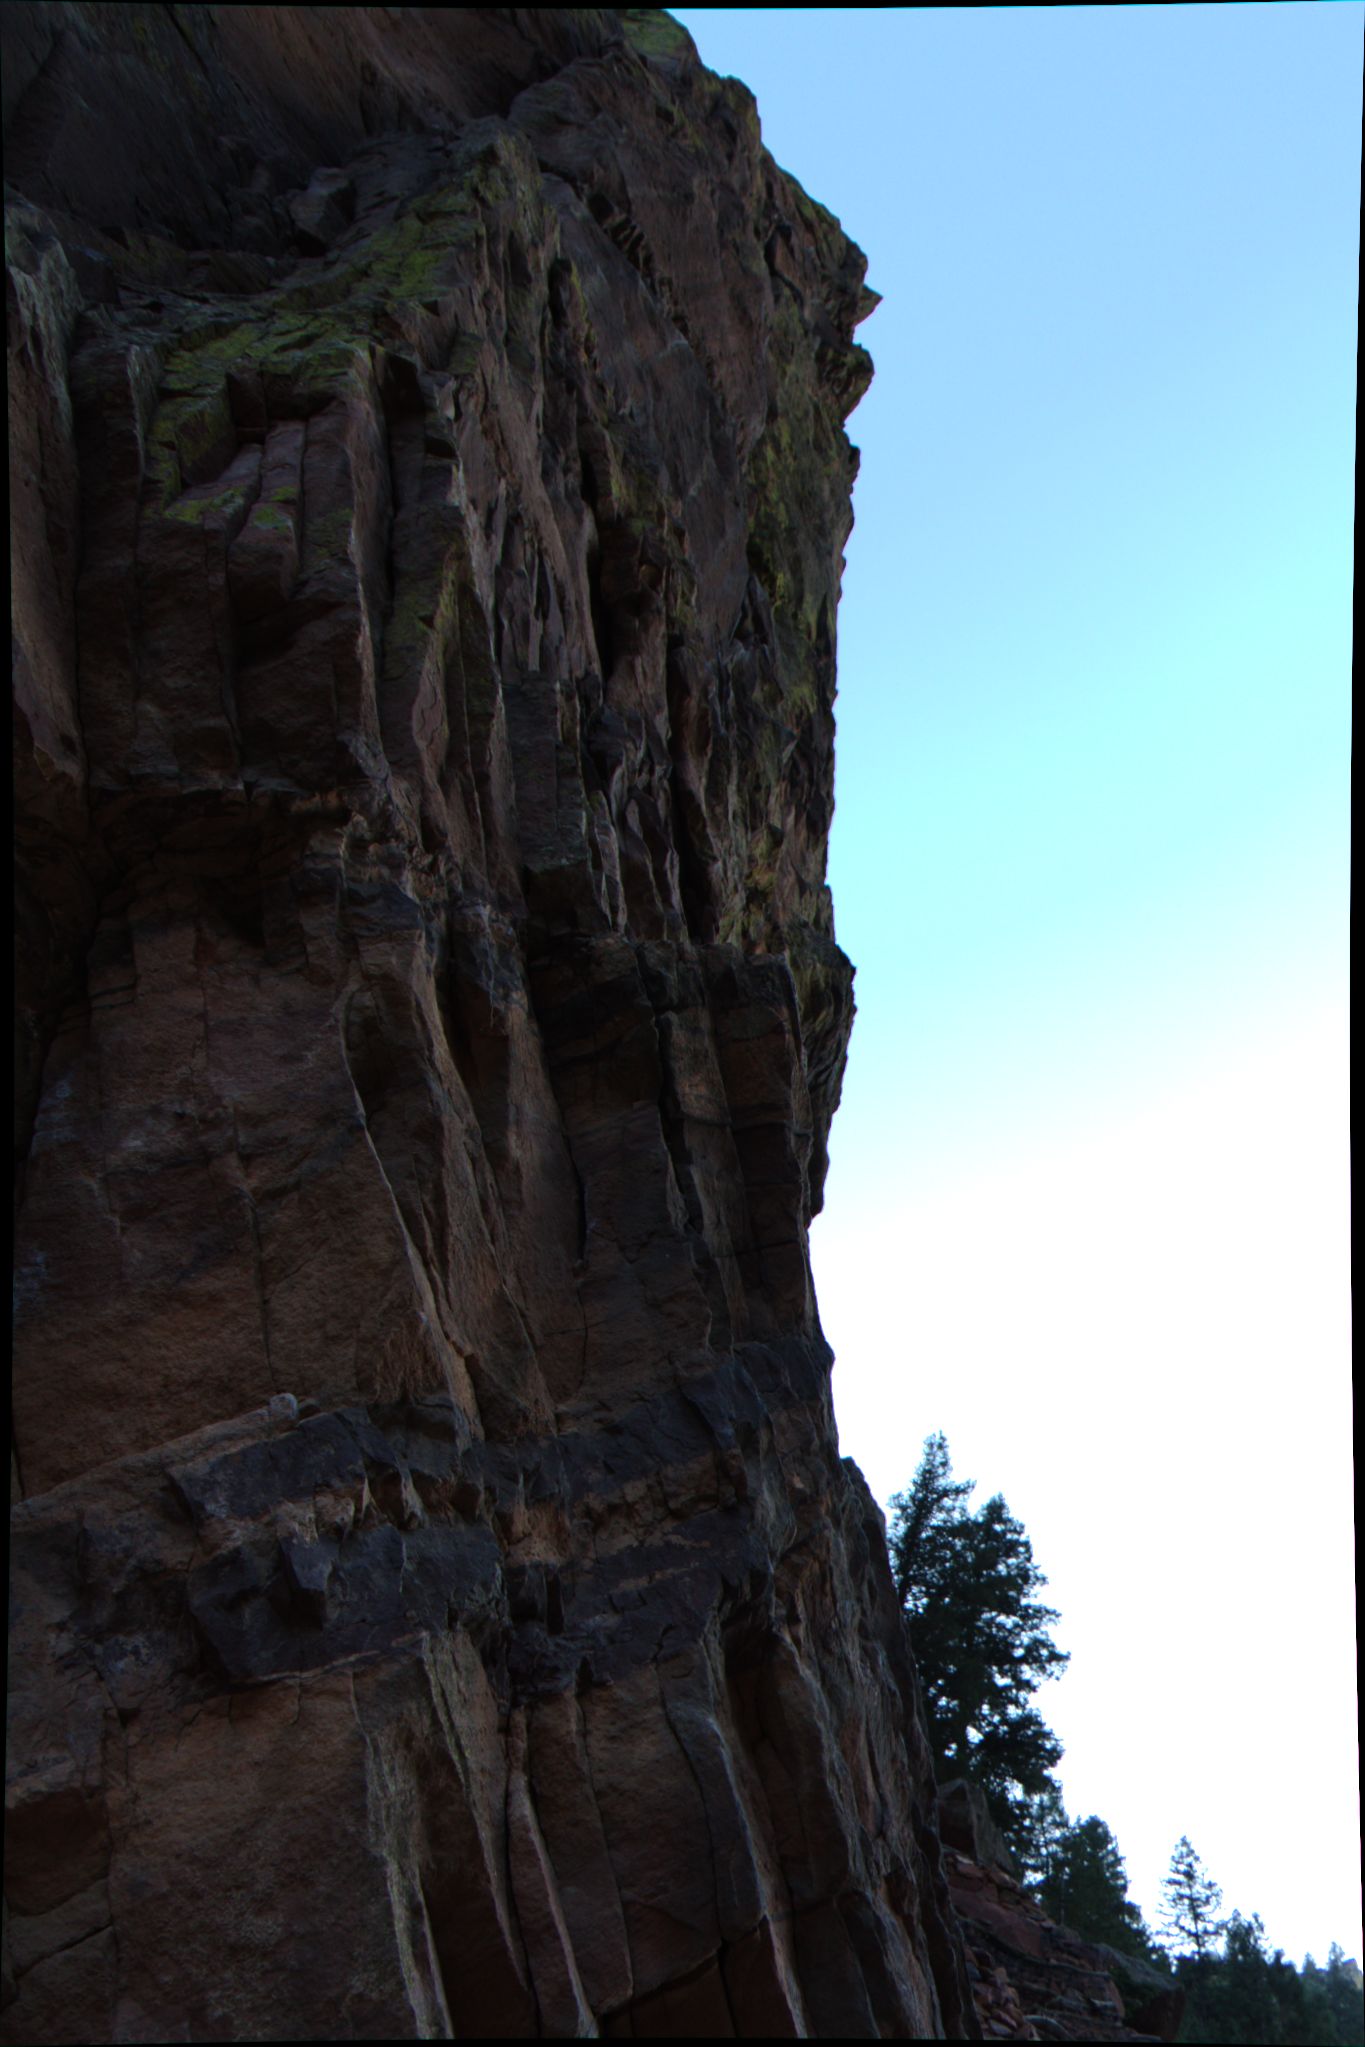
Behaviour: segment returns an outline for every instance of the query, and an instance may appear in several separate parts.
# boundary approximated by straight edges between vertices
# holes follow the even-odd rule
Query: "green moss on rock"
[[[623,30],[630,47],[643,57],[660,57],[697,56],[695,45],[685,28],[664,9],[633,8],[619,10]]]

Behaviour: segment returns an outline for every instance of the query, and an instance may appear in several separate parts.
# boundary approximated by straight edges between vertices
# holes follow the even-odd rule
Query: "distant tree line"
[[[1254,2043],[1256,2047],[1365,2047],[1365,1985],[1359,1968],[1333,1943],[1325,1969],[1307,1957],[1301,1972],[1267,1945],[1260,1916],[1221,1915],[1222,1897],[1186,1836],[1177,1843],[1163,1887],[1162,1926],[1154,1934],[1129,1894],[1125,1863],[1110,1828],[1096,1815],[1070,1820],[1054,1772],[1064,1749],[1031,1702],[1040,1684],[1064,1671],[1070,1659],[1050,1638],[1059,1614],[1038,1597],[1048,1581],[1035,1564],[1028,1536],[998,1493],[973,1513],[967,1505],[975,1482],[954,1479],[946,1439],[938,1434],[928,1437],[913,1485],[892,1498],[888,1536],[892,1567],[918,1670],[938,1782],[963,1775],[977,1786],[1018,1865],[1024,1885],[1056,1921],[1170,1974],[1187,1993],[1180,2041]]]
[[[1182,1836],[1172,1855],[1170,1872],[1164,1882],[1163,1929],[1174,1972],[1188,1999],[1178,2040],[1193,2043],[1264,2043],[1264,2047],[1304,2043],[1306,2047],[1350,2047],[1365,2041],[1365,1980],[1358,1965],[1334,1942],[1324,1970],[1308,1955],[1300,1972],[1279,1950],[1269,1951],[1260,1915],[1221,1917],[1222,1892],[1207,1874],[1187,1837]]]

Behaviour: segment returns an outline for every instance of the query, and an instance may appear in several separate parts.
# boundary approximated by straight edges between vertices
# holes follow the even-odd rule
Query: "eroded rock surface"
[[[961,1778],[939,1790],[940,1835],[951,1900],[966,1940],[968,1975],[983,2038],[1000,2039],[1161,2043],[1176,2039],[1186,1996],[1175,1980],[1144,1961],[1088,1939],[1053,1919],[1019,1883],[1011,1855],[992,1823],[981,1792]]]
[[[871,306],[858,250],[765,154],[748,91],[710,76],[666,17],[589,11],[11,5],[3,9],[19,877],[18,1335],[4,2029],[22,2042],[513,2036],[976,2036],[976,2022],[939,1860],[933,1789],[876,1506],[838,1448],[806,1250],[853,1009],[823,876],[831,804],[835,610],[855,460],[841,427],[871,370],[851,331]]]
[[[967,1942],[969,1978],[984,2038],[1161,2043],[1176,2038],[1185,1995],[1172,1979],[1142,1961],[1086,1939],[1055,1920],[999,1865],[977,1863],[952,1848],[943,1850],[951,1897]]]

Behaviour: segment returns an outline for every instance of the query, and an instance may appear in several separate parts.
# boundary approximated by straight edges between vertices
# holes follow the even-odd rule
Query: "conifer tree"
[[[1140,1907],[1129,1898],[1126,1865],[1108,1824],[1094,1814],[1076,1823],[1069,1820],[1059,1791],[1052,1787],[1024,1801],[1014,1843],[1025,1885],[1052,1917],[1093,1941],[1102,1942],[1122,1952],[1165,1966],[1165,1958],[1145,1923]]]
[[[1340,1945],[1332,1941],[1323,1982],[1325,2000],[1333,2015],[1339,2039],[1346,2047],[1365,2047],[1365,1976],[1355,1960],[1346,1957]]]
[[[1178,1952],[1190,1953],[1202,1964],[1213,1956],[1227,1924],[1217,1917],[1222,1903],[1222,1890],[1212,1881],[1188,1838],[1182,1835],[1171,1855],[1170,1873],[1163,1881],[1163,1929],[1168,1945]]]
[[[1143,1958],[1150,1956],[1153,1944],[1139,1907],[1129,1898],[1126,1867],[1117,1842],[1107,1824],[1095,1814],[1069,1827],[1055,1856],[1050,1884],[1043,1890],[1042,1901],[1053,1916],[1087,1938]]]
[[[924,1604],[923,1589],[941,1573],[950,1555],[957,1525],[967,1517],[960,1504],[974,1491],[974,1480],[953,1481],[946,1437],[940,1432],[927,1437],[913,1485],[908,1492],[898,1493],[891,1498],[892,1526],[891,1552],[898,1595],[907,1611],[920,1611]]]
[[[1300,1975],[1279,1950],[1268,1952],[1262,1919],[1233,1911],[1226,1924],[1223,1951],[1217,1957],[1201,1959],[1192,1951],[1179,1957],[1175,1969],[1187,1999],[1180,2037],[1185,2041],[1219,2047],[1323,2047],[1359,2047],[1365,2039],[1365,2001],[1360,1970],[1335,1947],[1325,1973],[1307,1956]]]
[[[1056,1895],[1062,1855],[1071,1824],[1059,1788],[1051,1782],[1043,1791],[1028,1796],[1020,1804],[1012,1842],[1024,1884],[1039,1898]]]
[[[940,1433],[927,1439],[914,1485],[893,1499],[889,1549],[924,1693],[930,1741],[940,1779],[964,1773],[983,1789],[994,1818],[1011,1839],[1017,1834],[1026,1799],[1055,1785],[1051,1773],[1063,1746],[1028,1701],[1041,1683],[1065,1669],[1070,1657],[1052,1642],[1049,1630],[1060,1616],[1036,1597],[1047,1581],[1034,1563],[1028,1536],[998,1494],[973,1514],[964,1505],[974,1482],[953,1480],[946,1441]]]

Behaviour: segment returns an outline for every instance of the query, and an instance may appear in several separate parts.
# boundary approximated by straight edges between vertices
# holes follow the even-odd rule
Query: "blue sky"
[[[882,305],[860,331],[878,374],[849,428],[863,455],[840,614],[836,814],[830,866],[839,939],[857,965],[858,1018],[813,1253],[843,1441],[882,1499],[911,1479],[924,1435],[944,1429],[959,1473],[1004,1493],[1029,1530],[1074,1662],[1037,1702],[1068,1745],[1060,1774],[1070,1810],[1108,1819],[1149,1916],[1177,1836],[1188,1832],[1226,1895],[1293,1955],[1360,1946],[1351,1453],[1347,1042],[1351,617],[1363,6],[1234,4],[1055,8],[675,10],[708,64],[754,90],[768,147],[864,248]]]

